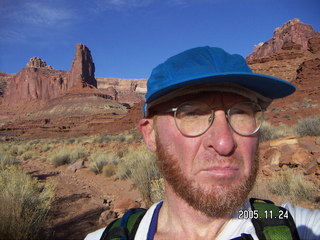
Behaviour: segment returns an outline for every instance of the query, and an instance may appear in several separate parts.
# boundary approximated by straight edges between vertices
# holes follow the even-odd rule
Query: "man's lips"
[[[239,169],[239,167],[235,166],[226,165],[224,166],[212,166],[201,169],[200,172],[211,175],[214,177],[223,178],[229,178],[233,177],[238,173]]]

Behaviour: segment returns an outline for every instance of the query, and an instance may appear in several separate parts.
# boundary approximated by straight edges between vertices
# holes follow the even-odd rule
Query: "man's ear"
[[[144,140],[148,148],[153,152],[157,151],[156,150],[155,137],[154,123],[153,119],[149,118],[144,118],[139,121],[139,129],[142,134],[144,138]]]

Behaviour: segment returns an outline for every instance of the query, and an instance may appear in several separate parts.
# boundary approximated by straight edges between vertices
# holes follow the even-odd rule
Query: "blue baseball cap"
[[[154,68],[147,82],[147,86],[146,101],[143,108],[144,117],[148,116],[149,109],[155,105],[181,95],[203,91],[205,89],[212,91],[227,91],[238,93],[244,96],[255,96],[259,103],[265,106],[269,105],[273,99],[285,97],[293,93],[297,89],[294,85],[287,81],[271,76],[253,73],[243,57],[237,54],[230,54],[220,48],[206,46],[204,47],[199,47],[188,50],[174,56],[168,59],[163,63]]]

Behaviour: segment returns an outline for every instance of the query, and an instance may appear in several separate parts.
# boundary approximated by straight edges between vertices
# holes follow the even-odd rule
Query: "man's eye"
[[[198,115],[198,113],[194,111],[195,112],[188,112],[184,115],[189,116],[193,116]]]

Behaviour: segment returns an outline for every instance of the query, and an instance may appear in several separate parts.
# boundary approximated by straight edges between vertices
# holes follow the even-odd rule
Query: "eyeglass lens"
[[[197,136],[203,134],[211,125],[214,119],[214,112],[206,103],[193,101],[181,104],[177,109],[175,113],[175,119],[177,127],[181,133],[187,136]],[[251,102],[243,102],[233,105],[227,112],[227,119],[229,124],[234,131],[241,135],[245,135],[246,136],[254,134],[260,127],[263,119],[263,113],[260,106],[258,104]]]

